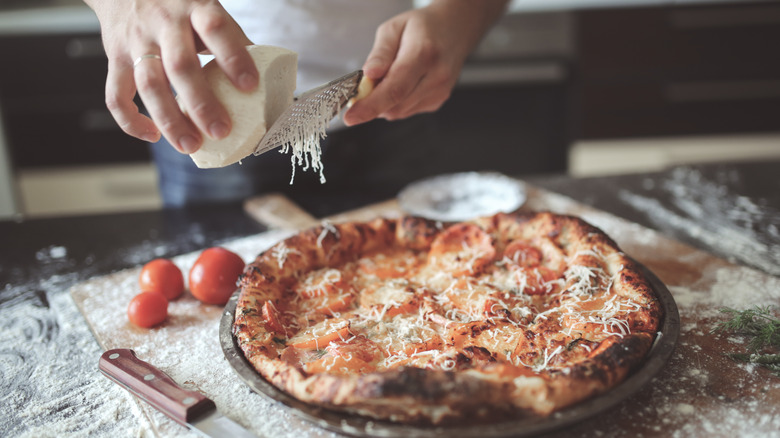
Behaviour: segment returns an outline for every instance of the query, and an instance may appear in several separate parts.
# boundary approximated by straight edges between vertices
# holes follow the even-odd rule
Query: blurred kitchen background
[[[451,146],[453,160],[445,170],[495,170],[518,176],[557,172],[583,176],[659,170],[674,164],[780,158],[780,1],[610,0],[515,0],[501,22],[491,31],[467,65],[453,97],[432,119],[442,132],[441,140]],[[161,205],[156,186],[156,174],[146,144],[121,133],[105,107],[103,96],[106,66],[97,20],[91,10],[77,0],[0,0],[0,219],[151,209]]]

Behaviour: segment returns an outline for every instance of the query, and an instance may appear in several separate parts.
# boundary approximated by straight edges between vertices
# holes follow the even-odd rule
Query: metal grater
[[[273,149],[286,145],[292,147],[296,142],[305,141],[318,141],[325,136],[325,132],[330,122],[347,104],[349,100],[357,94],[358,86],[363,76],[363,70],[358,70],[321,86],[305,92],[294,98],[292,104],[279,117],[264,136],[254,151],[254,155],[259,155]]]

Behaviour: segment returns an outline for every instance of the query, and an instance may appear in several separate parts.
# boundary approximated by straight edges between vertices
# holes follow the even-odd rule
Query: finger
[[[421,80],[424,72],[421,66],[398,58],[384,78],[367,97],[359,101],[344,114],[344,123],[351,126],[373,120],[381,114],[397,106],[406,100]]]
[[[401,38],[405,27],[405,21],[399,20],[392,20],[383,24],[377,29],[373,46],[363,66],[364,74],[372,80],[377,81],[386,75],[397,55],[400,45]]]
[[[200,130],[213,138],[223,138],[230,132],[231,120],[226,110],[216,97],[202,70],[196,51],[192,32],[188,24],[186,29],[179,27],[168,30],[161,40],[162,60],[167,76],[177,93],[179,102],[184,109],[187,115]]]
[[[428,70],[435,66],[439,59],[439,53],[431,39],[421,29],[410,24],[398,29],[403,33],[397,40],[399,45],[393,61],[387,72],[375,89],[368,97],[356,103],[344,116],[344,120],[347,125],[359,124],[373,119],[399,105],[411,96],[412,91],[418,86]],[[391,40],[393,27],[387,26],[387,41]],[[381,39],[386,35],[378,31],[377,40]]]
[[[410,97],[394,107],[378,115],[379,118],[383,118],[389,120],[396,120],[406,118],[421,113],[437,111],[449,98],[457,79],[452,75],[439,69],[439,71],[430,71],[420,82],[410,94]]]
[[[251,44],[251,42],[230,15],[217,3],[199,6],[193,10],[190,19],[194,30],[209,51],[214,55],[219,66],[238,89],[244,91],[251,91],[258,86],[259,75],[254,62],[245,47]]]
[[[439,110],[446,100],[436,96],[430,96],[424,99],[405,106],[402,108],[395,108],[379,115],[378,118],[382,118],[391,121],[404,119],[418,114],[434,112]]]
[[[138,108],[133,101],[136,91],[131,65],[120,65],[116,62],[110,61],[109,64],[105,90],[106,106],[121,129],[126,133],[134,137],[150,142],[159,141],[161,133],[153,121],[148,117],[140,113]]]
[[[139,94],[152,118],[165,136],[178,151],[185,153],[191,153],[197,150],[201,144],[202,138],[197,129],[189,119],[185,117],[175,99],[164,70],[161,60],[149,58],[138,63],[133,70],[133,75]]]

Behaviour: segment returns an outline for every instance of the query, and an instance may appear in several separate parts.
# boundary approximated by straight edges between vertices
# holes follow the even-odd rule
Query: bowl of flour
[[[520,181],[502,174],[493,172],[465,172],[461,173],[446,174],[424,179],[413,183],[404,188],[398,195],[399,204],[404,211],[410,214],[440,221],[461,221],[503,212],[511,212],[520,207],[526,200],[526,192],[524,184]]]

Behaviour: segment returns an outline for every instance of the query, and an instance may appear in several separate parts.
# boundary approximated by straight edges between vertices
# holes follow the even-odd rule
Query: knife
[[[147,362],[138,359],[134,351],[129,349],[112,349],[102,354],[99,361],[99,370],[110,379],[122,386],[178,423],[206,437],[219,437],[256,438],[255,436],[236,423],[219,413],[214,402],[198,392],[184,389],[167,375]]]

